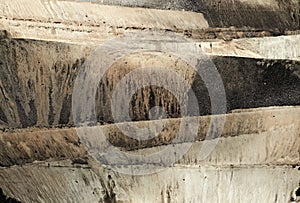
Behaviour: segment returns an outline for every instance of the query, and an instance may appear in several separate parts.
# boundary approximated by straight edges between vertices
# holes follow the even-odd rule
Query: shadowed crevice
[[[21,202],[13,198],[6,196],[3,192],[2,188],[0,188],[0,202],[3,203],[21,203]]]

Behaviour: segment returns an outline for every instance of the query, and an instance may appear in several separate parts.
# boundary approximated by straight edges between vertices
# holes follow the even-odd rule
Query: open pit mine
[[[67,0],[0,0],[0,203],[184,203],[283,203],[300,202],[300,0]]]

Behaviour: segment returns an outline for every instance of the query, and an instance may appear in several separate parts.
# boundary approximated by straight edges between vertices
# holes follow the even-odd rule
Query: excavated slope
[[[297,202],[300,198],[300,104],[299,1],[267,0],[222,0],[196,1],[168,0],[164,1],[100,0],[69,0],[65,1],[43,0],[2,0],[0,6],[0,202],[99,202],[104,203],[127,202]],[[181,58],[165,52],[135,52],[115,61],[104,74],[97,87],[95,101],[95,117],[97,122],[90,126],[75,126],[73,111],[75,81],[96,49],[109,39],[113,41],[129,34],[162,43],[192,43],[201,49],[215,66],[220,74],[226,94],[226,111],[212,111],[211,100],[203,80],[190,65]],[[129,112],[132,122],[115,121],[111,110],[113,91],[127,74],[136,70],[141,66],[160,67],[160,71],[173,71],[184,78],[195,94],[199,111],[193,108],[187,114],[191,120],[197,119],[199,126],[196,132],[191,132],[188,124],[183,127],[184,136],[176,141],[182,122],[187,118],[182,118],[179,102],[175,96],[165,88],[156,86],[141,87],[131,98]],[[119,128],[131,124],[131,133],[137,136],[144,136],[143,132],[134,129],[162,130],[157,136],[146,140],[133,139]],[[105,145],[99,145],[101,154],[97,157],[86,146],[96,146],[101,139],[92,135],[96,131],[105,135]],[[159,105],[167,114],[164,120],[155,120],[151,109]],[[162,75],[152,75],[152,79],[163,81],[170,85],[180,85]],[[188,148],[187,153],[163,153],[166,148]],[[205,159],[201,153],[204,146],[213,146],[217,143],[213,151]],[[145,165],[141,157],[157,153],[160,154]],[[112,158],[107,144],[122,153]],[[144,77],[135,77],[127,88],[142,81]],[[224,129],[210,123],[224,119]],[[139,175],[135,172],[136,166],[146,169]],[[208,132],[221,135],[207,138]],[[127,162],[131,156],[139,156],[131,162]],[[189,138],[195,133],[194,140]],[[160,122],[165,122],[163,129]],[[185,105],[191,104],[187,99]]]
[[[93,47],[78,45],[31,40],[2,38],[0,48],[1,70],[0,125],[4,128],[46,127],[68,125],[73,125],[71,102],[74,82],[79,71]],[[273,60],[230,57],[212,56],[212,62],[216,65],[224,84],[227,100],[227,110],[270,106],[299,105],[300,97],[300,65],[299,61],[281,60]],[[199,112],[191,112],[190,115],[207,115],[211,113],[210,106],[210,101],[207,90],[201,78],[195,74],[195,70],[176,57],[165,54],[146,53],[127,56],[113,65],[99,82],[98,95],[95,99],[98,121],[109,123],[113,121],[111,114],[110,103],[106,98],[111,98],[112,92],[119,81],[125,74],[139,67],[142,58],[144,65],[168,67],[172,69],[180,75],[185,74],[198,100]],[[180,109],[175,98],[170,96],[168,91],[158,87],[149,87],[136,93],[132,98],[131,115],[133,120],[149,120],[148,112],[154,106],[161,105],[163,109],[169,112],[169,117],[179,117]]]
[[[168,0],[164,1],[154,0],[150,1],[142,0],[135,1],[131,0],[119,1],[121,0],[71,0],[74,2],[88,2],[98,4],[115,5],[119,5],[133,7],[140,7],[161,9],[170,10],[183,10],[203,13],[210,26],[215,27],[223,27],[234,26],[238,27],[247,26],[258,28],[264,28],[299,29],[299,1],[287,0],[288,1],[278,0],[269,0],[265,1],[253,0],[211,0],[207,1],[199,0]]]

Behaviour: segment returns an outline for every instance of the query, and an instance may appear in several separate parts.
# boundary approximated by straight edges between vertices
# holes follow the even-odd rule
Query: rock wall
[[[74,83],[78,73],[94,46],[78,45],[31,40],[3,38],[0,40],[1,46],[1,82],[0,86],[1,92],[0,123],[4,128],[44,127],[68,125],[73,125],[72,110],[71,102]],[[235,109],[287,105],[299,105],[300,78],[299,77],[300,65],[299,61],[279,60],[268,60],[233,57],[212,56],[211,60],[216,66],[222,78],[226,93],[228,111]],[[166,54],[146,53],[148,54],[135,54],[124,58],[111,67],[100,82],[96,99],[97,120],[108,123],[113,122],[110,106],[110,101],[113,92],[120,79],[129,72],[141,66],[141,58],[145,66],[152,66],[169,67],[180,75],[185,74],[198,100],[199,112],[189,112],[190,115],[206,115],[211,114],[210,101],[207,90],[200,76],[195,73],[195,69],[186,65],[180,58]],[[152,107],[159,105],[168,112],[168,117],[180,117],[180,110],[179,105],[167,91],[158,87],[150,87],[137,93],[132,99],[131,116],[133,120],[149,120],[149,112]]]
[[[69,41],[78,43],[95,42],[100,42],[128,32],[132,32],[150,30],[165,32],[174,32],[183,34],[188,37],[205,39],[226,38],[235,38],[276,35],[276,36],[299,30],[299,2],[290,0],[286,1],[272,0],[262,2],[249,0],[247,1],[212,0],[208,1],[166,1],[162,2],[144,1],[73,1],[62,1],[42,0],[36,1],[33,7],[31,0],[17,0],[15,1],[3,0],[0,6],[1,27],[4,27],[13,37],[41,39],[59,41]],[[138,6],[157,9],[121,7],[117,5],[133,6]],[[159,10],[167,7],[175,8],[171,10]],[[114,4],[109,6],[104,4]]]
[[[74,0],[74,2],[89,2],[99,4],[128,6],[133,7],[142,7],[170,10],[184,10],[204,13],[205,17],[208,21],[210,26],[215,27],[221,27],[234,26],[238,27],[247,26],[259,28],[275,28],[299,29],[299,10],[295,7],[299,6],[299,2],[290,0],[287,1],[277,0],[260,1],[254,0],[236,0],[232,1],[228,0],[212,0],[208,1],[198,0],[177,0],[157,1],[159,0],[152,1],[140,0],[136,1],[128,0],[124,1],[116,0]]]
[[[118,202],[190,202],[238,202],[289,202],[293,191],[298,187],[298,182],[294,178],[299,176],[299,171],[290,167],[275,167],[271,166],[259,167],[242,167],[236,168],[226,167],[177,167],[169,168],[158,174],[146,176],[125,176],[101,169],[97,171],[103,175],[100,177],[87,166],[71,165],[70,162],[52,162],[50,166],[42,164],[31,165],[23,167],[16,167],[1,170],[0,175],[0,180],[5,182],[4,189],[7,194],[15,197],[23,202],[112,202],[116,200]],[[108,177],[110,175],[116,186],[111,194],[109,185],[110,181]],[[44,185],[39,188],[36,185]]]
[[[1,156],[1,165],[11,166],[0,169],[0,177],[1,187],[6,196],[13,197],[22,202],[111,202],[162,202],[249,202],[253,201],[264,202],[289,202],[298,188],[300,174],[299,157],[299,108],[282,107],[284,108],[266,108],[228,114],[227,123],[224,128],[223,135],[215,149],[204,161],[199,154],[202,145],[209,141],[195,142],[190,149],[177,163],[154,174],[139,176],[122,174],[110,169],[111,166],[101,165],[82,153],[73,156],[70,152],[80,151],[79,145],[70,142],[77,143],[74,130],[64,130],[60,129],[44,131],[12,132],[1,135],[1,155],[5,153],[6,157]],[[160,151],[164,146],[131,151],[131,153],[142,154],[147,154]],[[114,134],[113,126],[102,126]],[[132,165],[122,165],[130,169]],[[36,146],[44,146],[46,142],[46,148]],[[186,145],[189,143],[182,143],[179,145]],[[33,150],[39,150],[36,154]],[[248,122],[251,118],[253,122]],[[259,120],[257,124],[254,120]]]
[[[287,0],[224,0],[194,1],[168,0],[164,1],[128,0],[123,1],[115,0],[38,0],[34,2],[27,0],[1,0],[0,5],[0,202],[99,202],[104,203],[129,202],[300,202],[300,81],[299,30],[299,1]],[[192,44],[208,56],[205,61],[197,60],[197,64],[213,63],[221,77],[226,95],[226,111],[212,111],[211,100],[203,80],[185,59],[163,51],[137,51],[113,62],[96,87],[94,123],[75,125],[73,115],[75,80],[88,67],[91,57],[105,41],[117,42],[125,36],[134,36],[144,42],[172,43],[181,46],[183,42]],[[143,66],[148,70],[159,67],[160,72],[173,72],[184,79],[195,94],[197,103],[184,99],[184,106],[190,104],[194,107],[183,116],[179,100],[168,88],[155,85],[139,88],[130,99],[129,111],[131,123],[126,119],[115,121],[111,110],[113,93],[124,77]],[[153,74],[149,78],[162,81],[180,91],[183,85],[163,74]],[[145,75],[132,77],[123,87],[129,89],[147,79]],[[159,113],[152,111],[157,105],[166,113],[162,120]],[[96,55],[96,60],[105,61],[105,57]],[[210,83],[215,85],[215,78],[210,78]],[[125,100],[118,108],[124,108]],[[91,108],[83,105],[82,110]],[[148,137],[150,131],[155,137]],[[204,65],[201,70],[209,70]],[[224,120],[224,126],[218,126]]]

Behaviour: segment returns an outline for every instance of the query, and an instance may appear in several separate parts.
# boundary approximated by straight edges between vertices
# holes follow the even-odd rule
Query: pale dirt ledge
[[[195,143],[189,151],[183,158],[170,156],[170,160],[175,157],[180,165],[218,165],[222,166],[227,165],[261,165],[265,164],[274,165],[292,165],[300,163],[299,151],[300,149],[300,120],[299,122],[300,111],[300,107],[283,107],[281,108],[266,108],[236,113],[227,114],[224,128],[217,147],[207,159],[203,160],[199,159],[199,151],[204,142],[202,142],[206,135],[211,116],[200,117],[200,125],[196,141],[201,141]],[[20,129],[13,132],[5,132],[0,134],[0,166],[9,166],[30,163],[35,161],[72,159],[74,161],[85,162],[87,154],[84,148],[80,142],[75,128],[65,129],[32,129]],[[129,138],[123,135],[117,128],[115,124],[95,127],[105,132],[108,140],[114,145],[122,150],[135,150],[125,153],[151,153],[163,149],[166,145],[171,144],[172,140],[177,134],[181,119],[170,119],[162,133],[154,139],[141,142]],[[150,124],[154,124],[159,121],[146,121],[142,122],[136,122],[132,124],[139,127],[146,127]],[[183,145],[187,145],[190,140],[182,140],[176,144]],[[160,160],[154,160],[153,164],[159,164]],[[208,139],[206,142],[212,142]]]
[[[0,16],[7,19],[18,20],[23,20],[50,23],[61,23],[80,26],[80,25],[93,26],[101,26],[105,25],[115,27],[134,27],[145,28],[168,29],[180,28],[189,30],[192,29],[207,28],[208,24],[201,13],[173,11],[167,11],[152,9],[132,8],[113,6],[98,5],[87,3],[76,3],[65,1],[48,1],[36,0],[33,7],[31,0],[19,0],[13,1],[5,0],[0,3]]]
[[[208,22],[211,27],[225,27],[234,26],[239,27],[246,26],[258,28],[266,28],[295,29],[299,26],[299,2],[295,0],[267,0],[263,1],[255,0],[213,0],[203,1],[181,0],[167,0],[163,1],[155,0],[150,1],[144,0],[121,0],[67,0],[68,2],[79,3],[93,3],[92,5],[100,4],[121,6],[138,7],[159,9],[166,10],[170,10],[191,11],[199,13],[203,13]],[[55,5],[57,2],[45,1],[46,3]],[[52,9],[56,9],[54,5]]]
[[[106,169],[96,163],[90,162],[90,167],[76,165],[72,165],[69,161],[44,163],[37,163],[21,167],[17,166],[9,168],[0,169],[0,182],[5,184],[1,185],[5,195],[21,201],[22,203],[41,202],[81,202],[85,203],[98,202],[113,202],[111,201],[103,201],[113,199],[117,202],[127,203],[146,202],[166,202],[170,201],[179,202],[217,202],[221,199],[224,202],[231,202],[235,203],[244,202],[275,202],[289,202],[295,196],[295,192],[299,186],[299,181],[300,171],[296,168],[284,166],[257,166],[234,168],[236,167],[217,167],[203,166],[195,168],[191,167],[186,168],[177,166],[168,168],[158,173],[140,176],[136,176],[121,174],[111,170]],[[35,187],[40,184],[44,187]],[[114,185],[112,188],[112,181]]]
[[[15,38],[25,38],[78,43],[98,43],[129,32],[134,32],[146,30],[154,30],[164,32],[177,32],[184,36],[195,40],[214,39],[219,39],[227,41],[233,39],[255,37],[275,36],[294,33],[300,29],[296,27],[291,30],[281,28],[283,22],[288,22],[288,26],[295,22],[289,22],[290,14],[283,14],[277,18],[283,21],[275,24],[268,19],[260,19],[259,15],[257,20],[252,20],[263,24],[256,26],[252,26],[246,22],[248,18],[238,11],[239,7],[230,7],[230,2],[225,2],[223,5],[229,9],[233,9],[231,14],[228,18],[237,18],[233,21],[240,21],[245,23],[240,25],[222,23],[218,26],[214,26],[209,24],[208,20],[212,18],[217,21],[221,21],[227,17],[218,16],[212,9],[212,16],[208,18],[202,12],[197,13],[188,11],[164,10],[111,6],[96,4],[92,4],[88,2],[56,1],[52,0],[48,1],[42,0],[36,0],[33,7],[31,0],[18,0],[14,1],[4,0],[0,5],[0,24],[1,29],[6,30]],[[276,1],[272,0],[269,4],[264,4],[254,1],[248,5],[256,6],[258,10],[250,10],[249,14],[254,13],[261,12],[265,9],[272,11],[279,9]],[[212,2],[213,9],[216,2]],[[243,2],[247,6],[249,2]],[[263,25],[272,25],[272,27]],[[236,2],[238,5],[242,3]]]
[[[276,29],[266,29],[266,30],[244,27],[246,28],[237,28],[233,27],[229,28],[213,28],[189,29],[173,27],[173,28],[164,27],[160,29],[156,28],[124,26],[117,27],[111,26],[102,26],[98,25],[94,26],[82,25],[84,24],[77,25],[60,23],[42,22],[37,22],[30,20],[11,19],[1,18],[0,29],[8,32],[10,37],[15,38],[34,39],[50,41],[74,43],[79,44],[98,44],[111,39],[129,34],[134,34],[143,32],[147,32],[157,33],[163,35],[168,35],[175,33],[187,39],[191,39],[197,41],[230,41],[233,39],[260,37],[265,37],[287,35],[295,35],[299,34],[299,31],[287,32],[283,32]],[[147,33],[144,34],[147,36]]]
[[[0,14],[2,27],[12,34],[13,37],[31,38],[48,40],[52,39],[67,40],[76,40],[76,38],[81,38],[81,40],[95,40],[100,41],[119,34],[119,32],[129,29],[133,30],[137,29],[141,30],[145,29],[166,30],[174,31],[177,30],[191,30],[207,28],[209,27],[207,22],[201,13],[157,10],[153,9],[131,8],[114,6],[96,5],[88,3],[79,3],[59,1],[35,1],[35,6],[32,6],[32,1],[27,0],[23,1],[5,1],[0,4]],[[72,36],[67,36],[72,32]]]

